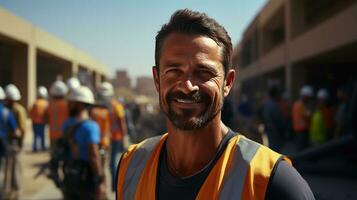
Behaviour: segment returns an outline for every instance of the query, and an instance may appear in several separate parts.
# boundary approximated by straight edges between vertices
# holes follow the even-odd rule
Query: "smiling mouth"
[[[187,99],[174,99],[179,103],[186,103],[190,104],[194,103],[198,103],[198,102],[193,100]]]

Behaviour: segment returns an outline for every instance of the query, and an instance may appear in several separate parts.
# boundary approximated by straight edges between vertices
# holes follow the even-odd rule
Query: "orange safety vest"
[[[45,124],[46,122],[46,116],[48,105],[48,101],[44,99],[37,99],[31,109],[29,114],[32,121],[32,123],[37,124]]]
[[[110,117],[110,121],[111,139],[114,140],[122,140],[124,136],[124,133],[123,128],[120,122],[120,120],[124,120],[125,118],[125,112],[124,107],[122,104],[115,100],[112,100],[111,102]]]
[[[231,138],[225,150],[209,174],[202,186],[195,200],[220,199],[265,199],[265,195],[271,174],[275,165],[281,158],[291,163],[289,159],[275,152],[267,147],[250,140],[241,135],[238,135]],[[156,199],[156,179],[160,153],[168,134],[148,139],[136,145],[130,146],[128,150],[122,157],[119,168],[117,180],[117,200],[152,200]]]
[[[309,130],[310,122],[309,115],[308,111],[309,112],[301,100],[297,100],[293,105],[292,114],[292,120],[293,130],[296,132],[300,132],[307,131]]]
[[[96,107],[91,109],[91,116],[95,122],[96,121],[98,123],[100,130],[101,137],[100,144],[101,146],[105,148],[109,148],[109,136],[108,134],[110,130],[110,115],[108,109],[101,107]]]
[[[64,99],[55,99],[51,101],[50,100],[48,112],[49,112],[49,121],[50,137],[53,141],[57,139],[61,136],[63,123],[67,120],[68,116],[68,102]]]

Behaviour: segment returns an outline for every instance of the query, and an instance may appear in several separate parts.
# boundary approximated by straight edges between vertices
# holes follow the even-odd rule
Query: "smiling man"
[[[155,62],[153,73],[156,88],[159,94],[161,108],[165,115],[168,133],[158,137],[148,139],[136,145],[131,146],[121,159],[118,170],[117,189],[117,199],[143,199],[147,200],[158,199],[162,200],[169,199],[274,199],[314,199],[312,192],[307,184],[295,169],[291,165],[289,159],[230,130],[221,120],[221,113],[224,98],[227,97],[233,85],[236,73],[231,67],[232,46],[230,38],[224,28],[213,19],[204,14],[186,9],[176,11],[172,16],[169,22],[163,26],[156,37]]]

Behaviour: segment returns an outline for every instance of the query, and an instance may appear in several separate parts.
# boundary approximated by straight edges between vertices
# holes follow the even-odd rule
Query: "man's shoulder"
[[[308,184],[295,168],[291,165],[285,161],[279,161],[276,165],[270,179],[266,194],[266,199],[314,199],[314,196]]]
[[[275,151],[264,145],[254,141],[241,135],[238,135],[233,138],[239,137],[236,143],[236,147],[240,152],[245,160],[249,163],[249,169],[257,176],[270,177],[272,173],[275,166],[282,160],[291,165],[291,161],[285,156]]]
[[[99,125],[97,124],[98,123],[92,120],[85,120],[79,123],[81,123],[81,128],[82,128],[91,132],[99,132]]]

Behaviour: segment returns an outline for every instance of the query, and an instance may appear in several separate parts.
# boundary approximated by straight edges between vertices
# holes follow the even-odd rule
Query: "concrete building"
[[[107,67],[80,50],[44,31],[25,20],[0,7],[0,85],[4,86],[10,83],[13,83],[18,86],[23,96],[22,103],[27,106],[31,105],[36,97],[36,89],[39,84],[48,87],[55,81],[57,76],[62,76],[64,80],[72,76],[78,76],[81,82],[91,87],[95,87],[104,79],[107,74]]]
[[[116,88],[124,88],[131,89],[131,80],[126,70],[117,70],[116,73],[116,75],[114,79],[113,80],[113,86]]]
[[[235,47],[233,59],[234,66],[239,66],[237,89],[251,97],[260,97],[270,84],[279,84],[293,98],[297,98],[300,87],[305,84],[311,84],[315,90],[326,86],[333,94],[338,87],[348,84],[357,79],[357,27],[356,23],[357,17],[357,1],[351,0],[269,0],[247,27],[241,40]]]
[[[154,81],[152,77],[140,76],[142,77],[137,77],[136,82],[136,88],[135,90],[138,95],[144,95],[150,97],[156,97],[157,93],[155,88]]]

